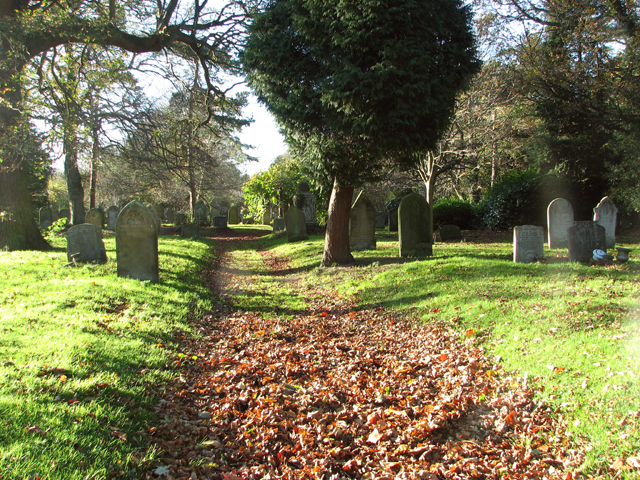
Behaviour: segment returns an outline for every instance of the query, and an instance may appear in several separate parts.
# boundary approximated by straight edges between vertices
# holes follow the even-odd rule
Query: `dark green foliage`
[[[456,225],[462,229],[472,229],[475,225],[475,208],[470,202],[454,197],[439,199],[433,206],[433,224],[438,226],[449,225],[449,224]]]
[[[470,27],[471,11],[456,0],[436,0],[410,1],[272,0],[250,27],[250,35],[243,59],[250,84],[280,123],[295,153],[301,152],[315,164],[317,177],[338,178],[345,184],[354,185],[376,177],[385,162],[411,163],[415,153],[433,148],[441,133],[448,125],[453,111],[456,94],[479,68],[473,36]]]

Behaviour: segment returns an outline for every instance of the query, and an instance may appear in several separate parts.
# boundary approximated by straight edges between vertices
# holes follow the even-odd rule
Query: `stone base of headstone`
[[[180,225],[180,233],[183,238],[190,238],[195,239],[198,237],[199,229],[199,225],[194,223],[188,223]]]
[[[69,262],[73,261],[88,262],[98,262],[103,263],[107,261],[106,250],[102,238],[101,229],[90,223],[85,223],[74,226],[68,230],[66,234],[67,242],[67,258]]]
[[[227,225],[227,217],[223,216],[217,216],[215,217],[214,218],[214,227],[217,229],[223,229],[228,228]]]
[[[569,261],[587,263],[593,258],[593,250],[597,249],[606,250],[606,233],[605,228],[594,221],[577,221],[568,231],[568,239]]]
[[[514,227],[513,248],[513,261],[517,263],[531,263],[544,258],[544,230],[542,226],[526,225]]]
[[[443,225],[439,230],[439,235],[440,241],[445,242],[454,241],[458,241],[462,240],[461,230],[458,226],[454,225]]]

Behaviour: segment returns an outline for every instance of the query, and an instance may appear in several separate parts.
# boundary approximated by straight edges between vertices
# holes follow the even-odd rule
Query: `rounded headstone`
[[[433,232],[431,207],[425,199],[420,195],[416,193],[411,193],[403,198],[398,209],[398,231],[400,256],[405,257],[411,257],[428,256],[432,255]]]
[[[304,214],[300,209],[295,206],[291,206],[285,216],[285,220],[288,242],[293,242],[303,240],[307,240],[308,236],[306,228],[306,223]]]
[[[606,248],[615,248],[615,235],[618,209],[610,198],[606,195],[594,209],[594,215],[593,220],[603,227],[605,228],[605,236]]]
[[[90,262],[99,262],[103,263],[107,261],[106,249],[102,240],[101,229],[90,223],[84,223],[72,227],[66,232],[67,246],[67,258],[70,263],[74,259],[75,261]]]
[[[376,249],[375,225],[376,219],[376,210],[372,203],[363,190],[359,195],[351,208],[349,228],[349,235],[350,249],[353,251],[372,250]]]
[[[124,207],[118,216],[115,229],[116,237],[117,270],[118,276],[156,282],[159,280],[158,248],[158,240],[157,227],[152,211],[138,201],[132,201]]]
[[[555,198],[549,205],[547,211],[548,241],[549,248],[553,249],[562,248],[567,248],[568,244],[568,229],[574,225],[574,214],[572,206],[570,202],[563,198]]]

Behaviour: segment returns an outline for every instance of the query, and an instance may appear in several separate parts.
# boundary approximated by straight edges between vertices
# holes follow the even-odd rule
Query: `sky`
[[[246,117],[253,118],[254,122],[248,127],[243,128],[239,136],[241,141],[245,144],[252,145],[254,148],[245,152],[249,155],[258,158],[258,162],[249,162],[238,167],[244,172],[250,175],[267,170],[270,165],[276,157],[287,152],[287,147],[275,121],[272,116],[263,105],[259,104],[254,96],[250,94],[248,106],[242,111]]]

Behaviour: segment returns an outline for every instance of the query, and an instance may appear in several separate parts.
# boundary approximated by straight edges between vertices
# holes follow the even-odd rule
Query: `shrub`
[[[474,227],[475,219],[475,210],[473,204],[455,197],[442,198],[433,204],[433,222],[434,226],[440,227],[444,225],[451,224],[456,225],[462,229],[470,229]]]
[[[493,186],[478,208],[478,214],[483,228],[494,230],[503,230],[512,228],[517,225],[534,224],[538,223],[539,210],[538,189],[540,182],[538,175],[531,171],[511,171],[501,181]]]

